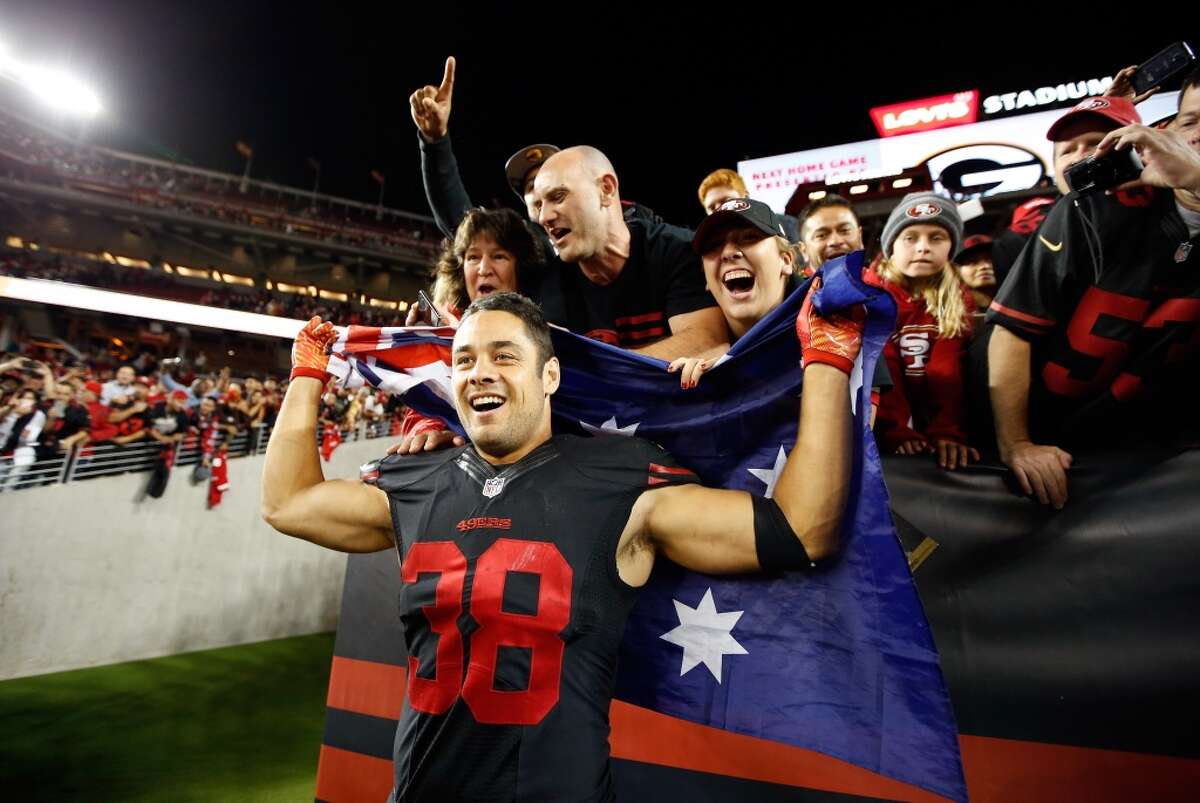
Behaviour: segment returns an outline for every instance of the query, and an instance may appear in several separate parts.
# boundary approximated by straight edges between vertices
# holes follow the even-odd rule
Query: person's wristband
[[[852,374],[853,366],[853,362],[844,357],[827,352],[811,348],[804,351],[802,356],[805,367],[814,363],[819,363],[831,366],[848,375]]]
[[[289,381],[294,380],[298,377],[305,377],[317,379],[323,383],[327,382],[331,377],[331,373],[315,368],[300,366],[294,366],[291,371]]]

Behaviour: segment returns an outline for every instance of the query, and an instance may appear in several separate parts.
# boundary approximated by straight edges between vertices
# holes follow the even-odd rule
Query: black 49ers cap
[[[508,159],[505,165],[505,171],[508,182],[518,197],[524,199],[525,180],[530,170],[541,165],[553,155],[561,151],[556,145],[542,143],[526,146],[515,153]]]
[[[726,200],[711,214],[704,219],[697,229],[692,241],[693,252],[701,253],[707,236],[717,227],[728,225],[730,221],[739,221],[753,226],[769,236],[779,236],[787,238],[786,231],[781,220],[768,205],[760,201],[746,198]]]

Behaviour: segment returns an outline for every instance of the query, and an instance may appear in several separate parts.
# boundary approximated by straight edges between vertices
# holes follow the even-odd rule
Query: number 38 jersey
[[[636,498],[649,487],[696,480],[657,447],[643,440],[617,437],[581,438],[560,434],[510,466],[492,467],[469,446],[427,455],[389,457],[368,466],[364,478],[389,495],[403,582],[400,608],[409,658],[407,694],[395,744],[395,785],[391,801],[607,801],[613,798],[609,761],[608,721],[619,643],[638,590],[621,581],[616,567],[616,549]]]

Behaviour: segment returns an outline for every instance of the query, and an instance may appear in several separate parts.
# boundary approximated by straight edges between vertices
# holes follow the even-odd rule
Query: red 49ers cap
[[[1142,119],[1131,101],[1122,97],[1099,96],[1085,99],[1055,121],[1047,131],[1047,140],[1058,141],[1058,135],[1062,128],[1072,122],[1082,118],[1099,117],[1111,124],[1110,129],[1142,123]]]

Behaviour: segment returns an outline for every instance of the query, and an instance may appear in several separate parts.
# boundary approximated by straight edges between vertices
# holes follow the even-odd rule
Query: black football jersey
[[[1032,342],[1033,351],[1030,411],[1032,421],[1042,420],[1042,431],[1067,429],[1082,434],[1111,428],[1120,418],[1121,405],[1142,398],[1165,383],[1193,373],[1200,337],[1200,252],[1176,209],[1172,193],[1143,189],[1114,195],[1068,196],[1056,203],[1035,235],[1029,241],[990,307],[987,319]]]
[[[649,487],[696,480],[657,447],[644,440],[614,436],[586,438],[560,434],[512,465],[492,467],[471,446],[425,455],[394,455],[368,467],[364,477],[389,496],[403,583],[399,607],[409,656],[407,695],[396,737],[394,801],[608,801],[614,797],[609,764],[609,714],[619,643],[638,590],[620,580],[616,563],[617,545],[637,497]]]

